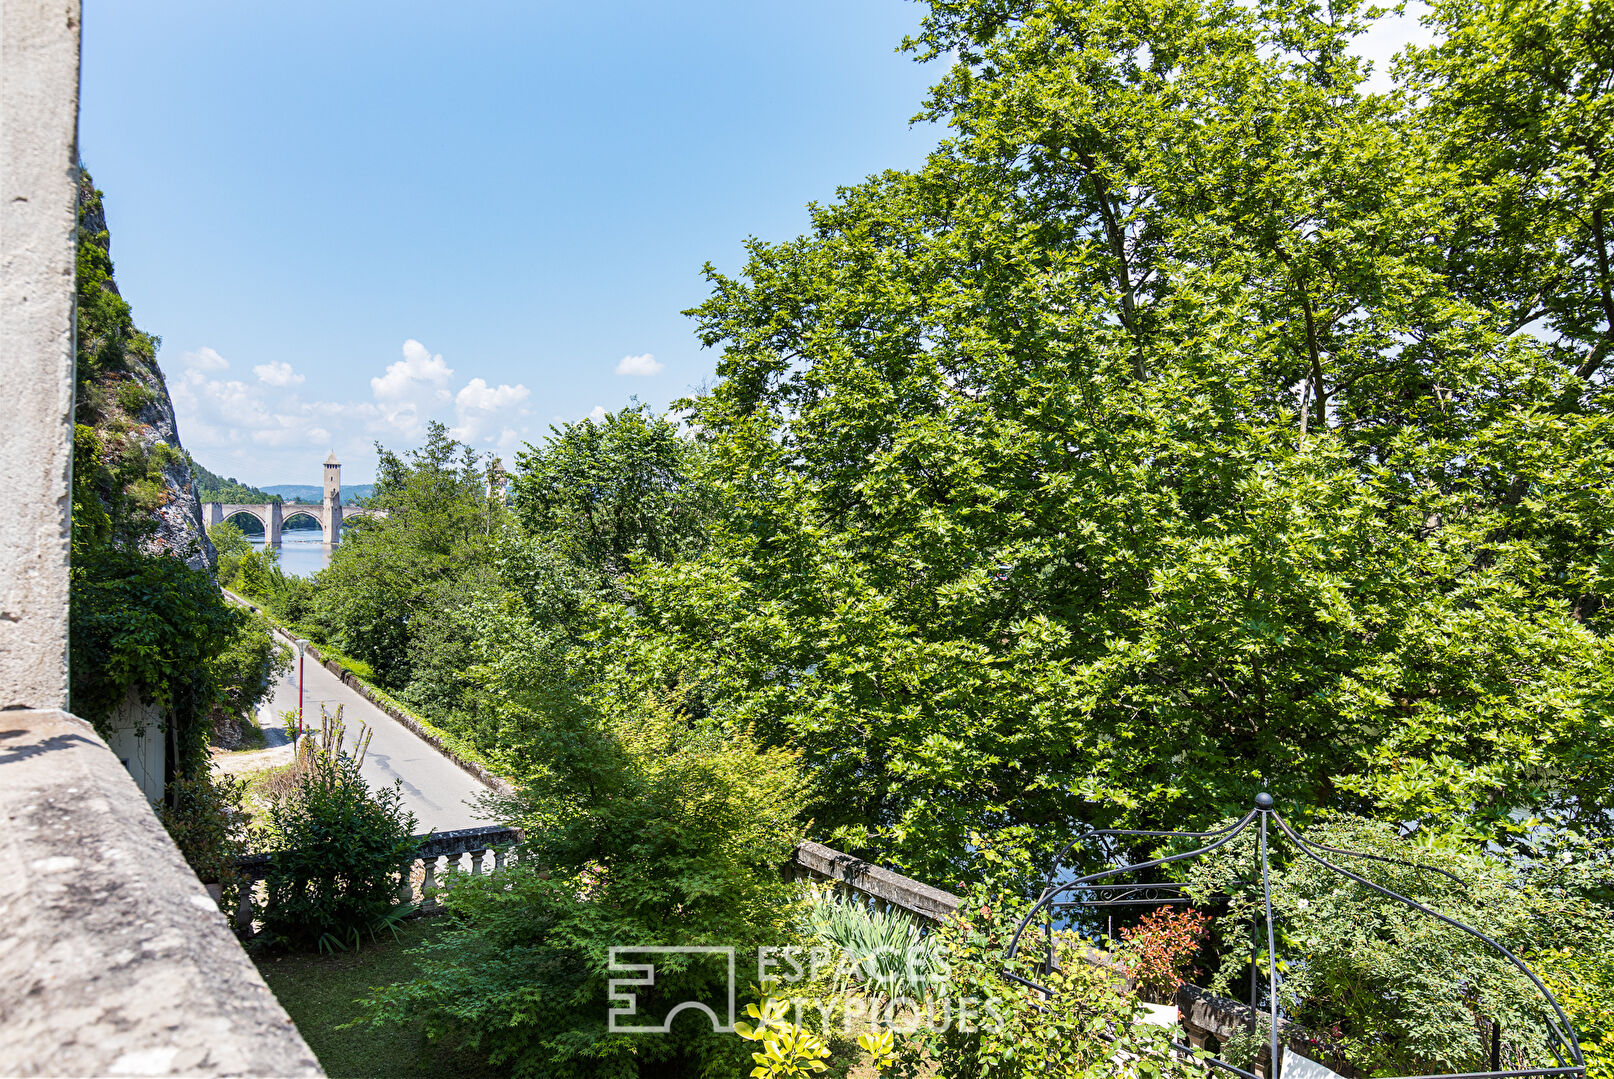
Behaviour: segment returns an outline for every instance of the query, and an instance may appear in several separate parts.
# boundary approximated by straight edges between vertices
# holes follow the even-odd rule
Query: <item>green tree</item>
[[[814,211],[812,232],[787,244],[754,243],[742,278],[712,274],[713,296],[695,312],[705,344],[723,349],[717,387],[690,404],[711,461],[718,517],[703,558],[644,568],[631,584],[637,615],[622,630],[681,679],[702,711],[802,751],[817,784],[810,811],[820,827],[943,880],[973,826],[1019,826],[1052,841],[1076,821],[1187,824],[1244,806],[1264,779],[1287,803],[1348,808],[1482,836],[1508,835],[1516,808],[1555,808],[1595,827],[1614,798],[1608,654],[1598,626],[1614,452],[1599,381],[1595,222],[1585,201],[1554,218],[1564,243],[1501,229],[1479,236],[1536,166],[1493,155],[1482,183],[1452,166],[1463,146],[1446,97],[1483,90],[1458,41],[1401,71],[1406,93],[1368,94],[1349,44],[1373,16],[1356,5],[1251,7],[1215,0],[1065,5],[937,0],[913,49],[958,57],[927,107],[954,132],[918,173],[878,176]],[[1464,270],[1464,259],[1533,280],[1576,318],[1545,334],[1497,301],[1497,273]],[[1458,4],[1438,17],[1504,35],[1514,15]],[[1607,86],[1602,46],[1570,54],[1579,85]],[[1522,146],[1534,121],[1492,110]],[[1574,128],[1599,147],[1609,124]]]
[[[799,838],[799,781],[792,756],[681,719],[675,701],[648,699],[620,685],[565,727],[553,724],[554,748],[548,766],[504,812],[525,830],[515,863],[495,878],[458,878],[444,896],[453,926],[420,951],[415,981],[378,990],[366,1005],[371,1024],[422,1026],[430,1038],[476,1047],[517,1076],[690,1076],[740,1073],[749,1047],[731,1035],[715,1034],[705,1016],[686,1016],[664,1037],[609,1032],[606,1005],[610,948],[643,944],[733,946],[741,957],[784,940],[795,888],[778,871]],[[699,1000],[723,1015],[729,989],[727,968],[698,957],[658,956],[656,986],[644,994],[642,1015],[663,1015],[679,1002]]]
[[[385,517],[355,519],[322,572],[312,602],[314,615],[341,649],[369,664],[382,683],[436,709],[457,708],[465,685],[457,674],[475,628],[460,617],[466,605],[491,586],[485,569],[505,516],[501,500],[489,498],[485,472],[475,451],[451,438],[443,424],[432,422],[422,447],[403,455],[378,446],[378,480],[368,505],[386,511]]]
[[[709,496],[700,480],[697,444],[681,435],[675,422],[637,405],[601,417],[553,428],[545,446],[529,448],[518,456],[520,471],[513,485],[513,507],[527,536],[550,542],[570,559],[611,581],[626,577],[636,556],[667,563],[697,550],[703,541]]]

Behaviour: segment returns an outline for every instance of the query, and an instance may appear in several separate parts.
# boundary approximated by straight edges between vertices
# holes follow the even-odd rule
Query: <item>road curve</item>
[[[350,746],[362,721],[374,732],[360,771],[373,790],[398,782],[405,806],[417,817],[416,833],[453,830],[498,823],[471,806],[489,788],[337,678],[309,655],[303,662],[303,712],[307,725],[317,729],[322,704],[330,713],[342,705],[346,729],[344,744]],[[281,729],[281,713],[298,710],[298,662],[294,654],[291,672],[275,681],[270,698],[259,708],[259,723],[267,732]],[[291,640],[277,631],[280,640]]]

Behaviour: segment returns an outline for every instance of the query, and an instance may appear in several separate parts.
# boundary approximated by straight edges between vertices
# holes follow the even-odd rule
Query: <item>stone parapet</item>
[[[70,483],[75,342],[74,333],[79,0],[7,0],[0,4],[0,380],[5,386],[5,435],[0,440],[0,486],[7,492],[7,511],[0,516],[0,708],[51,708],[67,706]]]
[[[962,900],[957,896],[813,841],[803,841],[798,846],[786,871],[799,878],[831,881],[840,889],[865,897],[883,909],[898,909],[932,922],[945,922],[956,911]]]
[[[136,784],[88,723],[62,711],[0,711],[0,866],[0,916],[5,946],[0,949],[0,1072],[20,1076],[147,1075],[322,1076],[316,1059],[231,932],[226,919],[181,856]]]

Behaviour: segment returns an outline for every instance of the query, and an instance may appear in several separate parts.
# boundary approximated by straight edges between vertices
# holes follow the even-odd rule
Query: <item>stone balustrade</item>
[[[816,842],[805,841],[800,843],[785,870],[793,879],[830,881],[841,892],[861,897],[877,910],[898,909],[931,923],[945,922],[962,903],[959,897]]]
[[[449,887],[454,873],[476,876],[500,871],[514,855],[512,849],[521,838],[519,830],[507,827],[491,826],[430,833],[415,837],[417,848],[399,867],[397,897],[398,904],[418,904],[421,912],[431,912],[438,907],[441,894]],[[264,881],[272,874],[275,854],[253,854],[236,861],[237,871],[250,882]],[[246,934],[253,930],[254,898],[263,901],[268,893],[263,888],[243,887],[235,918],[237,931]]]

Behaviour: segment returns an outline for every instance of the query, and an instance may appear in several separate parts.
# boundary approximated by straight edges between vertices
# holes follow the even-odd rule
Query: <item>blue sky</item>
[[[807,227],[806,204],[879,170],[919,165],[940,132],[908,123],[941,70],[894,51],[923,10],[907,0],[605,0],[592,4],[482,0],[477,3],[228,3],[175,0],[84,0],[81,154],[105,194],[118,280],[141,328],[157,334],[184,444],[208,468],[253,484],[316,483],[326,451],[336,449],[348,483],[374,478],[374,442],[407,449],[431,418],[506,458],[550,427],[639,399],[659,408],[712,378],[717,355],[700,349],[682,312],[706,297],[701,264],[738,272],[747,236],[784,241]],[[1381,60],[1418,30],[1409,21],[1377,32],[1364,51]]]
[[[876,171],[918,165],[939,134],[907,123],[938,73],[893,50],[922,12],[906,0],[428,4],[85,1],[80,147],[105,197],[118,279],[141,327],[158,335],[185,445],[208,467],[253,483],[318,482],[319,463],[334,445],[349,483],[373,478],[373,442],[411,446],[427,418],[442,419],[480,446],[504,452],[564,421],[640,399],[659,407],[712,377],[717,355],[700,349],[681,311],[704,299],[703,262],[738,271],[746,236],[785,240],[806,228],[805,204]]]

